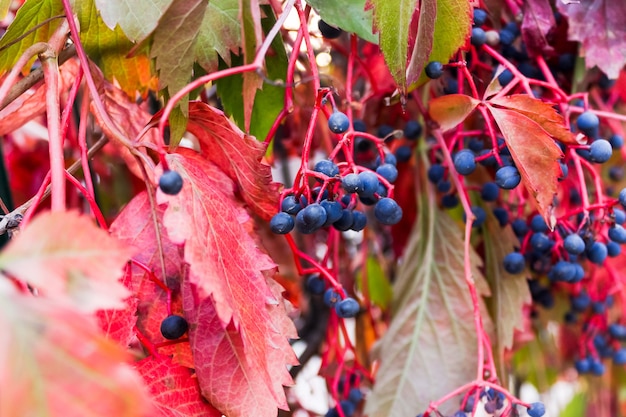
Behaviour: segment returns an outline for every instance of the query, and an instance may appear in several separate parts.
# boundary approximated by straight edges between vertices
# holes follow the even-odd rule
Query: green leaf
[[[432,51],[436,17],[437,15],[437,0],[424,0],[421,5],[419,16],[418,28],[412,53],[407,70],[407,84],[412,84],[419,78],[428,62],[428,59]]]
[[[207,2],[202,0],[174,0],[162,18],[154,33],[154,38],[150,54],[156,61],[156,67],[159,72],[159,88],[166,89],[171,97],[188,84],[192,76],[193,65],[195,60],[195,42],[206,10]],[[183,114],[187,114],[187,103],[181,101],[181,107]]]
[[[5,19],[5,17],[6,17],[12,2],[12,0],[0,0],[0,19]]]
[[[80,38],[87,54],[100,68],[108,80],[116,80],[129,97],[134,98],[137,91],[143,92],[156,87],[156,79],[152,73],[149,59],[146,54],[139,51],[131,57],[126,57],[134,45],[124,34],[120,27],[111,30],[100,17],[93,0],[72,0],[72,9],[77,16],[80,24]]]
[[[27,0],[18,11],[15,18],[5,33],[0,40],[0,74],[1,74],[11,69],[22,55],[29,47],[38,42],[47,42],[62,21],[62,19],[51,19],[48,23],[43,23],[55,16],[64,16],[64,10],[61,2],[57,0]],[[25,71],[30,71],[30,66],[26,65]],[[43,25],[33,30],[38,24]]]
[[[367,258],[365,266],[367,283],[367,293],[371,302],[376,305],[384,309],[388,307],[392,297],[392,289],[390,283],[377,259],[371,256]],[[362,273],[358,272],[356,279],[356,283],[359,288],[362,284]]]
[[[252,111],[249,134],[256,137],[260,141],[264,140],[275,119],[283,108],[285,89],[282,87],[266,83],[256,94]],[[240,128],[244,129],[243,97],[239,94],[233,94],[232,91],[241,91],[243,87],[243,79],[240,74],[216,80],[217,90],[225,110],[235,121]],[[287,70],[288,60],[281,37],[276,37],[271,44],[271,49],[266,58],[266,69],[268,78],[274,80],[284,79]],[[266,17],[262,19],[262,26],[265,33],[274,25],[275,18],[270,8],[262,7]],[[243,65],[243,57],[231,56],[231,66]],[[220,69],[226,68],[225,62],[221,61]]]
[[[511,275],[504,269],[503,258],[521,244],[513,232],[510,225],[502,228],[497,220],[490,210],[485,210],[488,214],[484,236],[484,247],[486,262],[486,276],[493,294],[486,302],[495,325],[496,338],[492,341],[495,345],[494,354],[499,365],[503,365],[503,354],[506,349],[512,349],[515,329],[523,330],[524,316],[524,306],[530,304],[532,300],[526,278],[529,274],[525,269],[521,274]],[[504,379],[504,375],[500,369],[500,377]]]
[[[562,355],[554,339],[544,337],[543,340],[539,336],[526,343],[513,354],[512,367],[521,379],[534,385],[540,392],[548,390],[558,379],[560,372],[558,358]]]
[[[230,67],[230,52],[239,53],[239,46],[241,43],[241,32],[239,16],[239,0],[211,0],[207,7],[198,35],[195,49],[196,59],[199,65],[207,72],[215,72],[218,68],[218,54]]]
[[[340,2],[336,1],[322,0],[307,0],[307,3],[317,11],[325,22],[331,25],[338,27],[347,32],[354,33],[361,38],[372,43],[378,43],[378,36],[374,34],[372,30],[373,24],[371,10],[365,10],[366,0],[345,0]]]
[[[417,0],[397,0],[393,1],[385,0],[371,0],[374,10],[374,23],[379,33],[380,45],[388,67],[394,79],[400,88],[404,90],[406,86],[406,75],[409,33],[411,20],[415,11],[418,6]],[[345,10],[343,14],[345,17]]]
[[[381,340],[377,354],[380,366],[372,393],[368,396],[365,411],[369,417],[412,416],[426,409],[429,403],[474,378],[476,373],[477,338],[473,317],[473,306],[464,275],[464,245],[463,232],[447,214],[438,207],[435,189],[424,178],[419,185],[417,217],[393,290],[393,317],[388,330]],[[470,249],[472,273],[479,294],[486,295],[488,291],[485,280],[480,271],[481,260],[474,250]],[[486,330],[491,333],[492,325],[483,302],[479,300],[481,312]],[[459,404],[452,400],[439,409],[444,413],[451,413]],[[422,161],[427,165],[425,156]]]
[[[157,26],[159,20],[170,5],[173,0],[96,0],[96,6],[102,19],[110,29],[114,29],[116,25],[119,25],[127,37],[133,41],[140,41],[147,37]]]
[[[470,35],[472,20],[472,5],[466,0],[437,0],[437,14],[435,22],[435,26],[432,50],[428,62],[437,61],[445,63],[466,43]],[[429,80],[423,73],[418,81],[410,85],[409,91],[411,91]]]
[[[577,393],[572,399],[566,407],[560,414],[559,417],[586,417],[587,401],[587,396],[582,393]]]

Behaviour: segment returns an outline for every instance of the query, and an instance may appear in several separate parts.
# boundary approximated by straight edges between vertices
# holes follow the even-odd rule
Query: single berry
[[[472,151],[467,149],[463,149],[457,153],[454,157],[454,166],[458,173],[462,175],[468,175],[472,173],[476,168],[475,156]]]
[[[314,171],[321,173],[329,177],[334,177],[339,175],[339,169],[336,164],[329,160],[321,160],[316,163],[314,167]]]
[[[504,189],[514,189],[521,181],[521,177],[519,172],[517,168],[512,166],[503,166],[496,171],[495,177],[495,181],[497,185]]]
[[[334,111],[330,116],[328,120],[328,126],[330,130],[334,133],[340,134],[346,132],[349,128],[350,123],[347,115],[339,111]]]
[[[397,159],[397,161],[402,163],[407,162],[409,161],[412,155],[412,151],[410,147],[405,145],[398,147],[395,151],[395,155]]]
[[[344,416],[347,417],[352,417],[354,414],[356,410],[355,406],[351,401],[347,400],[341,400],[340,403],[339,403]]]
[[[173,340],[177,339],[181,337],[187,332],[188,328],[188,324],[186,320],[182,316],[176,315],[170,315],[163,320],[160,327],[160,330],[163,337],[169,340]]]
[[[280,213],[275,214],[270,221],[270,229],[273,233],[278,234],[286,234],[290,232],[294,227],[295,223],[293,217],[287,213],[283,212],[278,212]]]
[[[336,39],[344,32],[340,29],[330,25],[324,21],[320,19],[318,23],[318,27],[323,37],[327,39]]]
[[[183,184],[183,180],[181,176],[177,171],[171,170],[165,170],[159,179],[159,187],[163,193],[170,195],[176,195],[182,190]]]
[[[600,265],[602,265],[608,254],[607,248],[605,244],[600,242],[594,242],[591,246],[587,251],[587,255],[589,260],[593,263]]]
[[[418,122],[414,120],[409,120],[406,124],[404,130],[404,136],[409,140],[417,140],[421,134],[422,132],[422,125]]]
[[[511,252],[504,257],[503,262],[504,268],[508,273],[513,274],[518,274],[524,271],[525,265],[525,258],[521,253],[517,252]]]
[[[527,412],[529,417],[542,417],[545,413],[545,407],[543,403],[540,402],[536,402],[529,405]]]
[[[323,226],[329,226],[341,218],[343,209],[340,203],[337,201],[321,200],[320,205],[326,210],[326,220]]]
[[[624,171],[623,167],[619,166],[613,166],[609,168],[608,174],[611,181],[616,182],[620,182],[624,177]]]
[[[311,294],[315,294],[319,295],[324,293],[326,286],[324,280],[320,278],[318,274],[308,276],[306,283],[306,288]]]
[[[607,245],[607,252],[609,257],[616,257],[620,255],[621,253],[621,245],[614,241],[608,241],[606,247]]]
[[[448,194],[443,196],[441,201],[442,205],[444,208],[448,208],[450,209],[456,207],[459,203],[458,197],[454,194]]]
[[[377,137],[383,139],[390,135],[394,132],[395,129],[391,126],[386,124],[383,124],[378,127],[377,132]]]
[[[348,400],[352,402],[353,404],[358,405],[363,399],[363,395],[362,391],[358,388],[355,387],[350,389],[348,397]]]
[[[362,184],[362,189],[360,192],[356,192],[362,197],[373,197],[378,189],[379,180],[377,175],[370,171],[363,171],[358,174]]]
[[[484,148],[484,143],[481,139],[474,137],[473,137],[468,140],[467,144],[467,148],[476,153],[481,152]]]
[[[429,167],[427,174],[428,178],[432,183],[437,184],[444,177],[445,169],[441,164],[434,164]]]
[[[599,129],[599,120],[598,116],[593,113],[589,111],[585,111],[579,115],[576,121],[576,125],[579,130],[586,135],[593,138],[597,136]]]
[[[357,193],[361,191],[363,186],[361,179],[358,174],[350,173],[342,178],[342,186],[347,193]]]
[[[618,199],[619,201],[622,206],[626,209],[626,188],[624,188],[619,192]]]
[[[580,292],[577,296],[573,296],[570,301],[573,310],[577,312],[583,312],[588,309],[591,304],[591,299],[589,295],[585,292]]]
[[[621,225],[617,224],[610,228],[609,227],[608,235],[611,240],[620,244],[622,244],[626,243],[626,229],[624,229]]]
[[[614,207],[613,211],[613,215],[615,223],[621,225],[625,222],[626,222],[626,212],[620,209]]]
[[[591,162],[599,163],[603,163],[608,161],[611,157],[613,151],[612,147],[608,140],[603,139],[597,139],[590,145],[589,152]]]
[[[597,376],[602,376],[605,372],[605,367],[603,363],[599,360],[593,360],[591,364],[591,368],[590,369],[591,373]]]
[[[425,73],[429,79],[435,79],[440,78],[443,74],[443,65],[441,62],[437,61],[430,61],[425,68]]]
[[[509,222],[509,214],[508,210],[502,207],[495,207],[492,211],[492,212],[498,221],[501,227],[502,227],[506,226]]]
[[[622,348],[621,348],[614,352],[613,357],[613,362],[617,365],[622,365],[626,364],[626,349]]]
[[[340,231],[345,231],[349,230],[352,226],[353,222],[354,222],[353,211],[348,209],[342,209],[342,217],[338,220],[333,223],[333,227]]]
[[[352,214],[353,218],[353,221],[351,226],[350,227],[351,230],[356,231],[360,231],[364,229],[366,227],[367,223],[367,219],[366,215],[362,212],[357,210],[353,210]]]
[[[532,217],[530,224],[530,227],[533,232],[547,232],[549,229],[542,215],[538,214]]]
[[[590,372],[591,368],[591,362],[586,358],[583,358],[576,360],[574,364],[575,368],[579,374],[585,374]]]
[[[286,213],[293,215],[297,214],[302,208],[301,204],[298,201],[294,195],[287,195],[283,200],[281,204],[281,210]]]
[[[512,72],[508,69],[503,70],[498,76],[498,81],[503,87],[507,85],[513,80],[514,76]]]
[[[482,26],[486,22],[488,15],[486,11],[482,9],[476,8],[473,11],[473,21],[475,26]]]
[[[353,119],[353,129],[358,132],[367,132],[367,127],[364,121],[360,119]]]
[[[334,289],[330,288],[325,291],[323,299],[324,304],[329,307],[334,307],[338,302],[342,300],[342,298],[340,294]]]
[[[389,163],[386,163],[381,165],[376,169],[376,173],[386,180],[390,183],[394,183],[398,176],[398,172],[397,168],[393,165]]]
[[[471,37],[470,41],[473,46],[479,47],[485,44],[487,40],[487,37],[485,31],[481,28],[477,27],[473,27],[471,33]]]
[[[620,149],[623,147],[624,143],[624,138],[620,135],[616,134],[609,136],[609,141],[613,149]]]
[[[512,32],[509,30],[503,29],[499,32],[499,36],[500,42],[501,44],[506,46],[511,45],[514,41],[516,37],[516,35]]]
[[[352,318],[356,316],[360,309],[359,303],[354,299],[350,297],[336,303],[335,308],[338,316],[342,318]]]
[[[540,232],[538,233],[534,233],[530,239],[530,244],[533,249],[534,250],[541,253],[546,253],[552,248],[554,243],[552,239],[550,239],[545,233]]]
[[[626,340],[626,326],[617,323],[613,323],[607,327],[610,335],[615,339],[622,341]]]
[[[484,201],[488,202],[492,202],[498,199],[500,188],[499,186],[493,182],[487,182],[483,184],[481,192],[481,197]]]
[[[304,208],[296,215],[295,226],[298,231],[304,234],[309,234],[314,232],[320,228],[325,224],[327,217],[326,211],[320,204],[314,203]]]
[[[395,200],[386,197],[379,200],[376,204],[374,210],[374,214],[377,220],[381,223],[387,225],[393,225],[397,223],[401,220],[403,214],[402,210]]]
[[[527,233],[529,229],[526,223],[523,219],[515,219],[511,224],[512,227],[515,234],[518,238],[524,238]]]
[[[575,265],[571,263],[566,261],[558,261],[550,271],[548,275],[551,280],[555,282],[571,282],[575,281],[576,277],[576,270]]]
[[[481,227],[484,223],[486,219],[486,213],[482,207],[478,206],[473,206],[472,205],[471,210],[474,216],[474,220],[472,226],[472,227],[476,228]],[[464,221],[467,221],[466,216],[464,212],[463,217]]]
[[[385,153],[384,162],[383,164],[389,164],[394,166],[394,168],[397,164],[397,160],[395,155],[391,153]],[[376,159],[375,163],[376,167],[381,167],[380,154]]]
[[[451,190],[452,186],[451,182],[446,180],[442,180],[437,183],[437,191],[442,193],[446,193]]]
[[[583,239],[577,233],[572,233],[565,238],[563,242],[563,246],[568,253],[572,255],[578,255],[583,253],[585,249],[585,244]]]

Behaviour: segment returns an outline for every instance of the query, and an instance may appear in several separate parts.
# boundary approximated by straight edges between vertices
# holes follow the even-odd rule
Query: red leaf
[[[521,27],[522,36],[528,51],[531,56],[551,54],[555,51],[546,38],[547,34],[556,24],[554,13],[550,4],[549,0],[527,0],[524,4],[524,16]]]
[[[168,356],[148,357],[136,363],[135,367],[142,376],[152,396],[155,408],[158,412],[158,416],[167,417],[221,417],[223,414],[205,402],[201,396],[198,381],[191,369],[173,363]]]
[[[126,300],[126,308],[115,310],[99,310],[96,315],[99,326],[107,337],[118,342],[121,346],[128,347],[135,338],[134,328],[136,321],[136,314],[138,303],[138,299],[133,295]],[[124,275],[122,282],[128,289],[131,289],[131,282],[132,276],[127,268],[127,272]]]
[[[183,283],[185,316],[190,322],[190,339],[195,363],[203,393],[216,407],[230,416],[275,416],[277,407],[287,407],[282,386],[292,383],[285,365],[294,362],[294,357],[286,338],[295,336],[292,323],[287,327],[286,322],[275,317],[275,310],[280,308],[279,301],[267,282],[267,276],[274,271],[275,266],[269,257],[258,248],[255,241],[249,234],[249,216],[235,197],[233,184],[219,168],[196,153],[181,149],[181,154],[168,155],[169,166],[180,173],[184,180],[183,190],[176,196],[167,196],[159,192],[157,196],[160,202],[168,202],[164,217],[164,224],[171,241],[184,245],[184,259],[189,265],[188,285]],[[235,395],[233,391],[235,382],[240,390],[251,392],[245,396]],[[233,377],[233,369],[241,369],[245,377],[241,379]],[[218,348],[232,350],[228,353],[215,353]],[[193,295],[188,291],[189,285],[193,285]],[[224,378],[234,378],[228,383],[224,383]]]
[[[432,99],[429,104],[429,113],[432,119],[439,124],[442,131],[444,132],[453,128],[464,121],[480,102],[469,96],[461,94],[451,94]]]
[[[149,415],[150,401],[139,376],[126,362],[129,358],[126,350],[101,335],[93,319],[43,297],[36,298],[16,293],[10,288],[7,280],[1,280],[0,285],[0,324],[3,334],[0,352],[0,415],[5,416],[96,417],[106,416],[127,417],[143,417]]]
[[[238,191],[255,214],[266,220],[270,219],[276,212],[278,205],[278,184],[272,182],[271,170],[269,165],[261,161],[265,153],[265,145],[246,135],[220,111],[213,108],[201,102],[190,102],[189,119],[187,129],[199,139],[203,155],[221,169],[233,181],[238,185]]]
[[[417,14],[419,17],[419,22],[417,26],[417,33],[413,40],[409,36],[409,43],[414,42],[412,46],[412,52],[409,64],[406,71],[407,85],[411,85],[419,79],[424,68],[427,64],[433,48],[433,41],[435,29],[435,24],[437,16],[437,2],[433,0],[422,1],[420,8],[415,10],[412,18],[414,22]]]
[[[161,321],[167,316],[167,296],[165,291],[152,281],[146,272],[134,266],[128,285],[135,295],[135,309],[130,308],[120,312],[114,317],[111,326],[121,326],[130,332],[129,338],[134,336],[134,324],[154,344],[166,341],[160,332]],[[134,258],[151,269],[157,279],[163,280],[161,263],[150,203],[146,192],[142,192],[130,201],[111,226],[111,233],[121,241],[137,249],[137,254]],[[183,273],[182,269],[184,261],[181,256],[179,246],[172,243],[162,229],[160,239],[163,250],[163,256],[168,287],[173,289],[172,310],[173,314],[182,314],[182,303],[180,295],[180,284]],[[160,348],[159,353],[166,355],[173,355],[173,362],[193,368],[193,361],[189,344],[184,342]],[[158,223],[162,225],[164,208],[157,207],[156,216]]]
[[[576,145],[581,144],[576,137],[565,125],[564,118],[558,113],[554,107],[547,103],[535,98],[522,94],[514,95],[497,98],[489,101],[489,104],[505,107],[520,113],[531,119],[538,124],[549,134],[562,143]]]
[[[619,1],[593,0],[585,0],[577,2],[568,2],[556,1],[558,10],[568,17],[569,28],[568,33],[569,40],[581,42],[584,49],[585,60],[587,68],[597,66],[611,79],[617,78],[626,61],[626,28],[624,24],[626,20],[626,3]]]
[[[553,214],[553,201],[557,191],[557,184],[561,171],[558,161],[563,156],[560,149],[548,134],[536,123],[524,115],[512,110],[495,108],[488,106],[503,135],[515,163],[520,173],[524,184],[528,192],[533,198],[539,212],[552,229],[555,225],[556,219]]]
[[[47,296],[70,303],[85,312],[92,312],[100,309],[117,308],[124,308],[125,304],[122,300],[129,295],[128,291],[118,280],[122,275],[123,267],[130,257],[131,251],[103,230],[96,227],[91,219],[73,212],[49,212],[38,215],[4,251],[0,257],[0,267],[17,278],[39,289]]]

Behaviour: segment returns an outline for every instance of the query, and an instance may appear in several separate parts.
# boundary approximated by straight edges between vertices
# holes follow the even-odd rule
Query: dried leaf
[[[233,183],[219,168],[196,153],[182,149],[181,153],[167,156],[169,166],[179,172],[185,181],[182,191],[176,196],[157,195],[159,202],[167,202],[163,221],[170,239],[175,243],[184,244],[184,259],[189,265],[188,283],[183,283],[185,316],[190,323],[190,340],[202,391],[212,404],[229,416],[275,415],[277,407],[287,407],[282,386],[291,383],[285,365],[293,362],[293,354],[286,338],[293,336],[293,330],[285,334],[285,321],[278,323],[271,310],[280,308],[279,300],[265,278],[274,271],[275,266],[269,257],[259,250],[254,239],[248,234],[249,217],[234,195]],[[230,360],[229,366],[223,365],[226,359]]]
[[[527,48],[528,53],[532,56],[541,55],[551,55],[554,51],[546,37],[549,32],[556,24],[552,7],[549,0],[527,0],[524,4],[524,16],[521,27],[522,37]]]
[[[129,417],[144,417],[149,415],[150,401],[138,375],[125,361],[129,360],[126,350],[102,336],[91,318],[45,298],[35,298],[17,293],[4,286],[10,285],[4,278],[0,283],[0,324],[4,330],[0,346],[0,415],[7,416],[94,417],[108,416]]]
[[[626,28],[623,24],[626,20],[626,3],[617,1],[597,0],[583,0],[575,2],[566,2],[562,1],[556,2],[559,11],[568,17],[568,38],[573,41],[579,41],[584,49],[585,62],[588,69],[597,66],[611,79],[617,79],[620,71],[626,62]]]
[[[480,102],[470,96],[459,94],[450,94],[430,100],[429,105],[429,113],[432,119],[439,124],[440,128],[444,132],[453,128],[464,121]]]
[[[110,29],[114,30],[115,26],[118,24],[130,41],[136,42],[144,39],[155,29],[160,19],[173,0],[95,0],[96,6],[102,19]]]
[[[556,110],[552,105],[535,98],[522,94],[514,95],[497,98],[489,101],[490,104],[504,107],[518,112],[531,119],[538,124],[550,135],[561,142],[567,144],[579,145],[580,144],[576,139],[576,135],[572,133],[569,129],[565,127],[565,120]]]
[[[175,364],[166,356],[148,357],[136,363],[135,368],[142,376],[149,391],[152,395],[154,407],[160,417],[222,417],[222,413],[206,403],[201,396],[198,381],[191,369]]]
[[[503,135],[512,157],[520,173],[524,184],[528,192],[532,196],[537,209],[549,226],[553,228],[556,222],[553,212],[554,208],[553,201],[557,191],[558,181],[561,171],[558,160],[563,157],[561,150],[551,137],[534,121],[525,115],[512,110],[495,108],[496,107],[488,106]]]
[[[101,309],[125,308],[124,300],[129,294],[128,290],[117,280],[122,277],[123,268],[131,255],[130,249],[126,247],[93,224],[92,220],[75,212],[49,212],[38,215],[7,247],[0,256],[0,268],[17,278],[41,290],[46,296],[69,303],[82,311],[91,312]]]
[[[473,318],[473,305],[464,276],[464,251],[463,232],[449,216],[437,207],[435,192],[431,184],[422,184],[423,191],[418,192],[418,216],[393,289],[393,317],[387,332],[380,341],[377,356],[381,361],[373,391],[367,398],[365,413],[370,417],[385,417],[389,416],[410,417],[426,409],[430,401],[441,397],[475,377],[475,360],[477,352],[477,336]],[[480,271],[481,260],[474,251],[470,249],[472,272],[479,294],[488,295],[485,281]],[[492,326],[481,299],[479,303],[485,327],[490,334]],[[459,406],[455,403],[439,408],[443,413],[450,413]]]
[[[203,155],[227,174],[230,179],[236,183],[238,191],[254,213],[264,219],[269,220],[276,212],[278,205],[278,190],[279,184],[272,182],[271,167],[264,162],[260,162],[265,153],[265,145],[246,135],[220,111],[200,102],[191,102],[190,107],[188,130],[199,139]]]

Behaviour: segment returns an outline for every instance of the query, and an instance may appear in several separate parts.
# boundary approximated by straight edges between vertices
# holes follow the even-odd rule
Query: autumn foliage
[[[621,246],[626,243],[626,199],[624,129],[626,118],[626,6],[609,0],[554,1],[548,0],[285,0],[27,0],[0,2],[0,135],[0,236],[0,417],[193,416],[261,417],[323,415],[330,417],[542,416],[546,416],[625,416],[626,352],[626,266]],[[551,406],[550,395],[560,383],[568,387],[567,407]],[[164,319],[183,325],[172,333],[164,330]],[[535,387],[535,398],[519,388],[522,384]]]

